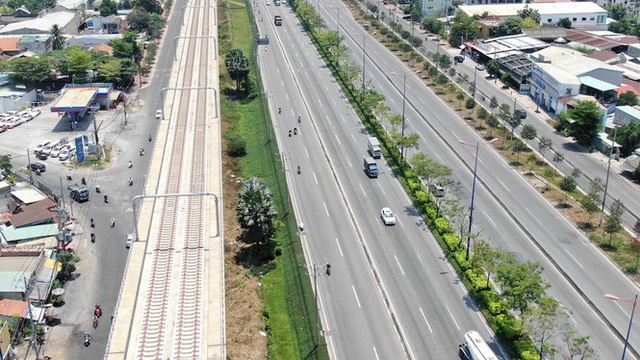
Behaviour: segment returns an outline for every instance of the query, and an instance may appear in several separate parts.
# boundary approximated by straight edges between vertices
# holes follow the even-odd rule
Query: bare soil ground
[[[225,275],[226,321],[227,359],[267,359],[267,338],[262,331],[265,327],[265,322],[262,315],[264,304],[260,294],[260,284],[257,279],[246,274],[244,268],[236,263],[235,257],[237,252],[243,248],[245,244],[236,240],[242,232],[235,216],[235,206],[241,185],[238,181],[238,171],[236,161],[223,152],[223,171],[224,227]],[[223,134],[229,125],[223,121]],[[223,139],[223,150],[227,147]]]

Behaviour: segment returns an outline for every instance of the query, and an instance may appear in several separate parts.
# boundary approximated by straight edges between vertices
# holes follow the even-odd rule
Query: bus
[[[499,360],[498,358],[488,345],[483,339],[477,331],[473,330],[468,332],[464,336],[464,342],[459,345],[459,356],[461,360]]]

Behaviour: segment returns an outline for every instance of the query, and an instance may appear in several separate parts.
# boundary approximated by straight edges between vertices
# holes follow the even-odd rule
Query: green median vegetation
[[[256,45],[257,33],[250,7],[241,8],[222,2],[218,8],[219,18],[221,107],[225,130],[223,135],[226,155],[225,178],[231,174],[243,184],[245,191],[249,185],[264,192],[263,197],[270,201],[273,221],[268,227],[274,231],[273,236],[258,241],[254,232],[247,226],[233,242],[242,242],[242,246],[234,247],[225,242],[225,251],[233,250],[231,266],[241,266],[245,276],[236,281],[260,282],[259,292],[264,302],[264,309],[256,316],[262,316],[264,323],[262,330],[267,334],[268,358],[277,359],[329,359],[324,338],[316,338],[315,302],[311,285],[304,262],[304,256],[297,230],[297,223],[289,204],[286,180],[268,111],[267,99],[258,80],[260,76],[254,55],[258,50]],[[240,339],[230,337],[227,341],[229,352],[233,352],[232,348],[245,346]],[[225,206],[229,212],[237,209],[235,200],[225,199]],[[232,295],[228,290],[227,297],[228,314],[234,312],[234,300],[229,300]],[[232,284],[234,289],[243,287],[238,284]]]

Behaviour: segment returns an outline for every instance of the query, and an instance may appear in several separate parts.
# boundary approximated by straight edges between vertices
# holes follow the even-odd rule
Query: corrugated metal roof
[[[38,18],[9,24],[0,29],[0,34],[6,34],[27,29],[31,31],[35,34],[40,33],[48,34],[53,25],[57,25],[61,28],[63,28],[72,21],[75,15],[73,12],[60,11],[60,12],[51,13]]]
[[[54,223],[55,224],[49,224],[26,227],[16,229],[12,225],[11,227],[1,226],[0,229],[0,235],[8,242],[13,242],[40,238],[44,237],[53,236],[58,234],[58,225]]]
[[[601,91],[607,91],[614,90],[618,88],[618,86],[609,83],[592,77],[590,76],[584,76],[579,78],[582,84]]]
[[[563,15],[561,14],[572,15],[578,13],[606,14],[607,11],[595,3],[589,2],[564,2],[562,3],[530,3],[526,4],[522,3],[514,4],[497,4],[475,5],[460,5],[459,9],[471,16],[476,15],[481,15],[486,12],[491,16],[517,16],[517,11],[523,9],[527,4],[530,9],[537,10],[542,15]]]
[[[47,198],[44,194],[37,190],[32,188],[26,188],[28,189],[15,190],[10,194],[25,204],[30,204],[47,199]]]

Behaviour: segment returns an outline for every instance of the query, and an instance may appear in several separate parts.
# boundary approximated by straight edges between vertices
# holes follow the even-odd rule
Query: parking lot
[[[42,162],[46,167],[46,176],[64,177],[68,173],[77,171],[68,160],[62,161],[65,156],[64,147],[59,148],[57,152],[52,149],[47,150],[52,151],[46,159],[40,159],[34,151],[38,145],[49,141],[51,146],[57,143],[67,141],[66,147],[70,154],[75,147],[74,138],[86,135],[92,142],[94,138],[93,129],[94,131],[93,116],[87,115],[75,125],[75,129],[71,129],[69,118],[58,113],[52,113],[48,107],[33,108],[40,110],[40,114],[29,121],[8,129],[0,134],[0,155],[11,154],[13,169],[17,172],[21,168],[26,169],[27,163]],[[99,126],[99,135],[101,139],[107,132],[120,129],[123,118],[121,110],[100,110],[95,117],[97,126]],[[61,152],[63,156],[61,160],[60,156]]]

